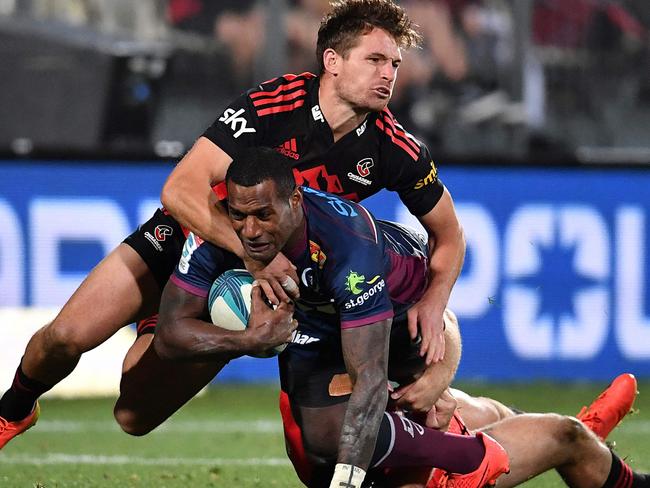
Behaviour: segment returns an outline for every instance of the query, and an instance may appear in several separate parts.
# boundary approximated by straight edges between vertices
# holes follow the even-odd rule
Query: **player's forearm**
[[[154,346],[158,355],[163,359],[195,361],[228,360],[250,353],[253,349],[249,335],[242,331],[231,331],[220,328],[198,319],[187,318],[172,320],[166,320],[161,317],[154,338]]]
[[[387,379],[390,329],[392,320],[388,319],[368,325],[342,330],[341,339],[344,361],[353,383],[353,389],[345,414],[339,445],[337,460],[339,464],[355,466],[366,471],[370,463],[383,413],[388,400]]]
[[[388,398],[387,381],[386,375],[380,368],[365,372],[357,378],[353,392],[348,403],[341,434],[337,462],[354,466],[367,470],[373,455],[379,429]]]
[[[429,283],[424,297],[437,305],[441,314],[447,304],[452,289],[462,269],[465,255],[466,245],[462,228],[458,225],[446,230],[429,239],[430,254],[429,259]]]
[[[232,227],[227,213],[220,205],[211,188],[204,186],[202,191],[197,191],[196,187],[180,180],[170,181],[164,186],[161,198],[162,202],[165,207],[178,222],[202,238],[241,257],[244,253],[243,248]]]

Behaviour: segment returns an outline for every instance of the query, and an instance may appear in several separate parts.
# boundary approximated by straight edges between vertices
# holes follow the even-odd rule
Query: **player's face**
[[[339,97],[356,109],[372,111],[381,111],[386,107],[392,95],[394,85],[396,80],[398,68],[402,60],[401,52],[394,38],[382,29],[375,28],[367,34],[360,36],[358,44],[349,51],[346,57],[339,57],[340,63],[335,81]]]
[[[245,187],[229,182],[228,189],[229,214],[234,229],[240,239],[247,254],[255,260],[268,263],[281,251],[300,222],[300,194],[297,190],[289,200],[277,196],[276,183],[270,179],[255,186]]]

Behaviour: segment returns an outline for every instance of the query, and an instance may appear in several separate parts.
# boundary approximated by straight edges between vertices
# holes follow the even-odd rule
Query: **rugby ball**
[[[251,297],[253,278],[249,272],[243,269],[232,269],[221,274],[212,284],[208,297],[208,307],[213,324],[228,330],[244,330],[247,326],[251,304]],[[254,356],[265,358],[277,355],[286,348],[286,343]]]

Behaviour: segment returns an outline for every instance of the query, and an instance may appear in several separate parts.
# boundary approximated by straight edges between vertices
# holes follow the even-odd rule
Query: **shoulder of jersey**
[[[321,211],[332,216],[332,218],[318,219],[320,218],[310,220],[310,225],[317,229],[328,237],[327,242],[333,241],[344,245],[346,241],[344,233],[349,231],[358,237],[364,237],[369,240],[377,242],[377,231],[374,219],[366,208],[359,203],[347,200],[339,195],[329,194],[319,191],[320,195],[311,193],[307,191],[304,195],[306,205],[316,207]],[[337,228],[331,227],[335,221]]]
[[[262,117],[274,114],[291,112],[305,104],[307,100],[307,94],[308,82],[316,77],[313,73],[306,72],[298,75],[292,74],[287,74],[264,82],[257,87],[249,91],[248,95],[255,110],[258,117]]]
[[[414,160],[418,160],[422,147],[422,143],[404,129],[398,122],[387,107],[376,115],[375,125],[377,130],[383,138],[391,144],[398,152],[403,154]]]

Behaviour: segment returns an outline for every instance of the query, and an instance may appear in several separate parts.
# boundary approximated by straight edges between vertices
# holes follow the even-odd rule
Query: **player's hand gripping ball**
[[[241,269],[233,269],[223,273],[213,283],[208,296],[208,307],[212,322],[219,327],[230,330],[242,330],[246,329],[250,312],[253,277],[248,271]],[[255,355],[255,357],[267,358],[277,355],[286,348],[286,343],[270,349],[264,353]]]

